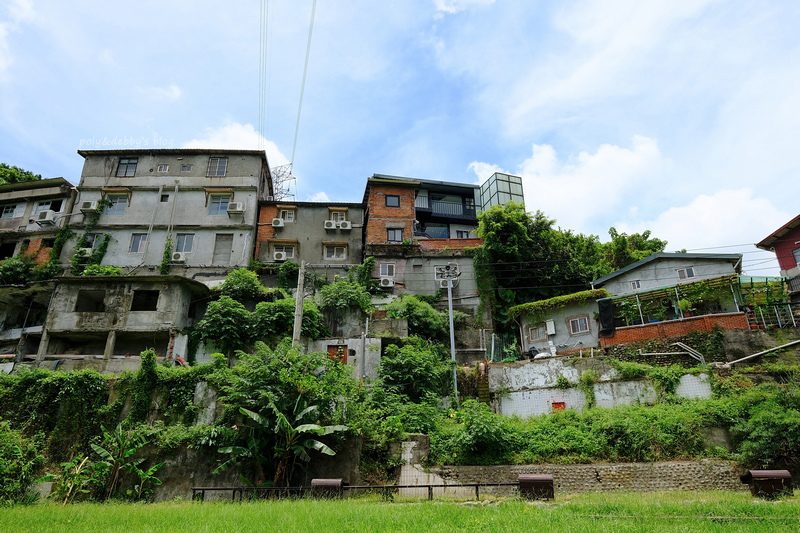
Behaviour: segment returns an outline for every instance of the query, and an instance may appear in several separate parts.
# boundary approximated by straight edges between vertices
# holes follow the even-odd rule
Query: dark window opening
[[[162,194],[160,198],[160,201],[163,202],[168,202],[169,200],[169,194]]]
[[[396,195],[386,195],[385,198],[385,206],[390,207],[400,207],[400,196]]]
[[[131,307],[131,311],[156,311],[160,291],[156,290],[134,290],[133,298]]]
[[[118,166],[116,176],[119,177],[130,177],[134,176],[136,169],[138,158],[121,158]]]
[[[76,303],[75,312],[106,312],[105,299],[105,291],[101,290],[80,290],[78,293],[78,297]]]
[[[17,243],[15,242],[7,242],[0,244],[0,260],[8,258],[13,257],[15,252]]]
[[[43,239],[42,242],[41,247],[44,248],[53,248],[55,244],[55,240],[54,238],[52,239]]]

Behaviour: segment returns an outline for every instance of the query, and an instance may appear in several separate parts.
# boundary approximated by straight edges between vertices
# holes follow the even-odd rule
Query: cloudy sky
[[[367,176],[377,173],[470,183],[482,181],[497,169],[523,176],[528,210],[540,209],[562,228],[599,235],[604,242],[611,226],[628,233],[648,230],[669,242],[668,251],[744,252],[744,271],[753,275],[777,275],[775,257],[751,246],[798,214],[800,123],[800,5],[797,1],[687,0],[413,0],[405,1],[319,0],[316,8],[305,90],[293,164],[298,200],[360,201]],[[50,177],[61,176],[77,183],[82,163],[77,149],[192,146],[266,149],[272,167],[291,161],[313,0],[121,2],[34,0],[0,0],[0,160]],[[266,34],[260,33],[262,5],[269,7]],[[261,41],[268,43],[262,71]],[[260,75],[266,89],[259,95]]]

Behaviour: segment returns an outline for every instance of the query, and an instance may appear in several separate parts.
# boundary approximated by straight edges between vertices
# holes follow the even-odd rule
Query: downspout
[[[680,297],[676,286],[674,289],[675,290],[676,298],[676,306],[678,307],[678,311],[679,319],[682,320],[684,319],[683,315],[683,311],[680,308],[679,301],[680,303]]]
[[[636,298],[637,304],[640,316],[640,319],[643,326],[644,324],[644,320],[641,305],[640,300],[638,295],[637,293]]]
[[[141,261],[132,271],[140,267],[145,263],[150,242],[151,239],[152,229],[154,225],[157,209],[154,208],[147,234],[146,236],[144,252],[143,252]],[[159,201],[161,195],[163,191],[163,184],[159,186],[158,197]]]

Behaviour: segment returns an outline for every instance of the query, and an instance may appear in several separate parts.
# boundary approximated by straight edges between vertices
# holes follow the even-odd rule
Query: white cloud
[[[467,169],[474,172],[476,176],[476,183],[482,183],[496,172],[505,172],[500,166],[492,164],[474,161],[468,165]]]
[[[181,97],[182,93],[181,89],[176,84],[172,84],[165,87],[151,87],[143,89],[139,90],[154,100],[164,100],[173,101],[177,100]]]
[[[755,197],[752,188],[743,188],[735,190],[721,190],[711,195],[699,195],[687,205],[667,209],[652,220],[632,223],[619,223],[616,227],[620,232],[631,233],[651,230],[653,235],[669,242],[668,250],[686,249],[690,251],[703,251],[725,253],[742,252],[746,254],[743,261],[745,271],[751,265],[754,275],[777,275],[773,254],[757,252],[754,246],[748,244],[758,242],[791,219],[796,214],[779,211],[767,198]],[[774,272],[762,271],[774,266]]]
[[[321,191],[316,193],[309,197],[307,201],[314,202],[330,202],[330,200],[328,196],[324,191]]]
[[[582,151],[575,160],[560,161],[554,148],[549,145],[533,145],[533,155],[523,162],[518,173],[522,177],[527,209],[541,209],[548,216],[556,219],[560,227],[587,233],[589,219],[613,209],[621,204],[627,188],[635,183],[637,191],[645,188],[665,162],[655,140],[641,136],[634,136],[631,149],[608,144],[601,145],[594,154]],[[493,167],[484,163],[473,163],[470,168],[487,170]]]
[[[437,10],[446,13],[457,13],[476,5],[481,6],[494,4],[495,0],[433,0]]]
[[[243,124],[232,122],[218,128],[206,128],[202,137],[188,141],[183,146],[187,148],[238,149],[256,150],[261,149],[266,151],[270,167],[288,164],[289,160],[278,149],[274,142],[266,139],[257,132],[251,124]]]
[[[0,22],[0,81],[3,81],[3,75],[7,72],[13,61],[9,44],[9,35],[12,30],[18,30],[20,23],[30,21],[35,18],[35,14],[31,0],[13,0],[8,6],[8,20]]]

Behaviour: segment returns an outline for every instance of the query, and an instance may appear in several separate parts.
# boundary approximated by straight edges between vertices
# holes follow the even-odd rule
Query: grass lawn
[[[59,505],[51,503],[0,509],[0,532],[98,531],[117,531],[129,533],[141,531],[197,532],[218,531],[347,532],[351,531],[388,532],[404,531],[426,533],[460,531],[536,532],[563,531],[690,531],[730,533],[740,531],[800,531],[800,495],[771,502],[755,499],[745,492],[671,492],[640,494],[583,494],[557,497],[553,502],[528,502],[517,500],[485,500],[481,502],[407,501],[384,502],[370,497],[337,501],[306,500],[266,501],[238,503],[169,502],[154,504],[128,504],[124,503]]]

